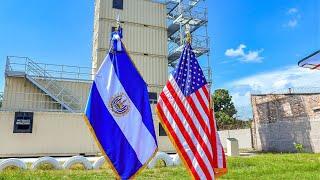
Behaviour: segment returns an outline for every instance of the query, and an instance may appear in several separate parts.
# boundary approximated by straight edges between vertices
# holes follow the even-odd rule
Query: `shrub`
[[[296,151],[300,153],[304,152],[304,148],[302,144],[298,143],[294,143],[294,144]]]

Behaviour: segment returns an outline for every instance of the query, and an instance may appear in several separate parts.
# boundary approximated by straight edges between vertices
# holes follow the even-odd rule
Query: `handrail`
[[[6,72],[13,71],[25,71],[27,70],[27,66],[31,66],[35,69],[39,69],[43,70],[41,72],[54,79],[68,79],[81,80],[81,81],[85,80],[89,81],[92,80],[94,69],[94,68],[87,67],[81,66],[76,66],[59,64],[41,63],[36,62],[31,59],[27,57],[19,56],[7,56],[6,71]],[[12,69],[8,68],[12,66]]]
[[[69,108],[73,109],[81,106],[81,103],[78,97],[73,96],[73,93],[69,90],[57,83],[53,75],[46,69],[47,65],[42,63],[37,63],[27,57],[8,56],[7,59],[7,66],[16,65],[16,64],[20,64],[24,65],[24,68],[25,74],[35,82],[37,86],[42,86],[43,90],[46,92],[50,93],[52,97],[56,100],[59,100],[65,106],[66,104]],[[15,58],[22,59],[24,60],[24,64],[20,63],[15,63],[17,62],[12,63],[10,58]],[[61,67],[63,72],[63,67],[72,67],[70,66],[61,66],[57,65],[57,67]],[[78,77],[82,76],[79,74],[80,70],[79,68],[78,71]],[[8,67],[6,70],[9,71]]]

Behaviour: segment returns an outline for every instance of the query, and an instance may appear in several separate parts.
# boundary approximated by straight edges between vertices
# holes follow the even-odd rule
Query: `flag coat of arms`
[[[222,169],[225,169],[221,161],[224,156],[222,147],[215,129],[213,114],[210,110],[210,102],[209,87],[201,68],[189,43],[187,43],[184,48],[177,65],[174,71],[170,75],[167,83],[160,95],[157,105],[157,109],[158,115],[170,139],[175,146],[184,164],[194,179],[214,179],[215,174],[219,174],[215,170],[220,170],[219,175],[221,175]],[[220,153],[220,157],[213,157]],[[219,147],[219,151],[215,150]]]
[[[102,153],[110,164],[118,179],[126,179],[133,178],[149,161],[153,157],[157,150],[157,143],[156,139],[146,83],[142,78],[128,55],[121,41],[121,31],[112,34],[113,48],[106,56],[95,76],[88,99],[85,111],[85,119]]]

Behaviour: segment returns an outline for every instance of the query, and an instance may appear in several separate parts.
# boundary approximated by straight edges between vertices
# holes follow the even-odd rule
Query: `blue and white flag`
[[[140,169],[145,166],[157,151],[157,144],[146,83],[140,75],[131,60],[121,42],[121,34],[114,33],[112,38],[115,47],[107,54],[96,75],[92,85],[85,111],[85,118],[88,125],[98,144],[100,149],[111,165],[118,178],[127,179],[134,177]]]

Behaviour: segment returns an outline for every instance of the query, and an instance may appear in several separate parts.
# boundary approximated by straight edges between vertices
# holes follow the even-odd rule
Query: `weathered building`
[[[253,94],[251,97],[251,101],[253,109],[253,143],[255,149],[264,151],[287,152],[296,152],[295,144],[302,144],[304,148],[304,151],[311,152],[320,152],[320,93],[289,93],[287,94]]]
[[[141,74],[148,85],[151,106],[153,110],[158,96],[167,80],[168,74],[166,11],[166,5],[146,0],[95,0],[95,6],[92,61],[92,68],[81,67],[66,65],[44,64],[22,57],[8,57],[5,70],[5,87],[3,95],[3,105],[0,112],[1,122],[0,126],[4,128],[0,132],[0,142],[6,145],[1,148],[0,156],[28,156],[51,155],[66,155],[83,154],[92,155],[100,153],[87,128],[81,114],[83,112],[94,74],[102,62],[109,48],[110,35],[116,24],[115,19],[119,14],[124,37],[123,41],[130,56]],[[153,116],[160,151],[171,152],[175,151],[169,140],[160,125],[154,111]],[[82,143],[75,142],[76,138]]]
[[[66,155],[83,154],[94,155],[100,153],[83,121],[81,113],[83,112],[93,77],[103,60],[110,47],[110,35],[117,25],[116,19],[119,15],[123,33],[123,41],[129,54],[138,70],[148,85],[149,97],[153,112],[154,123],[160,151],[175,152],[174,148],[165,133],[154,111],[158,96],[167,80],[169,69],[176,65],[184,45],[186,24],[191,25],[189,30],[192,35],[192,45],[197,57],[206,55],[207,63],[201,62],[207,80],[211,83],[211,71],[209,65],[209,41],[207,27],[208,20],[206,8],[198,8],[199,4],[205,1],[193,0],[180,1],[152,0],[95,0],[94,29],[92,40],[92,59],[87,59],[93,63],[91,68],[66,65],[46,64],[36,62],[28,58],[9,56],[6,63],[5,74],[5,86],[2,107],[0,113],[0,142],[6,145],[1,147],[0,156],[28,156],[51,155]]]

